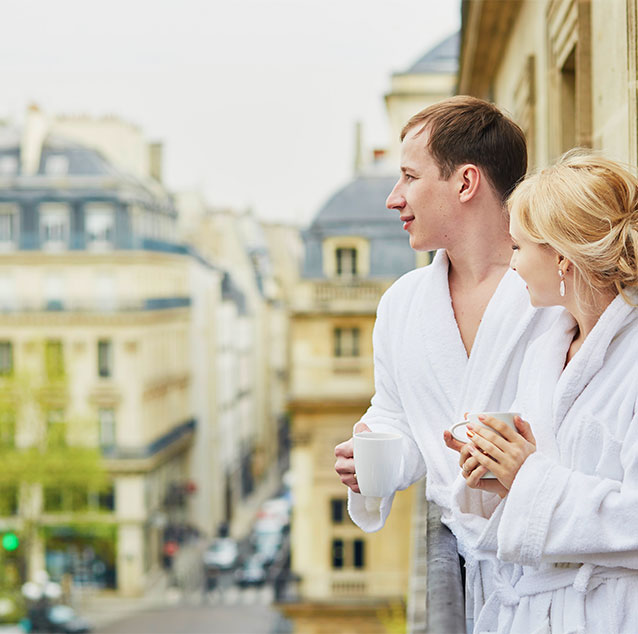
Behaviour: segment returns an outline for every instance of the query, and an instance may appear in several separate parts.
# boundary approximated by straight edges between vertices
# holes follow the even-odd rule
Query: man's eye
[[[411,175],[406,173],[405,175],[405,179],[409,181],[414,179],[414,176]]]
[[[515,244],[512,245],[512,250],[517,251],[515,250],[519,250],[519,246]]]

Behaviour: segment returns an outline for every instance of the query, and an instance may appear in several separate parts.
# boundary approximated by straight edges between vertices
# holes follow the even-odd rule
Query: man
[[[420,251],[438,250],[432,265],[411,271],[396,281],[380,300],[374,332],[375,393],[369,408],[353,431],[397,431],[403,435],[403,474],[399,489],[405,489],[427,473],[427,498],[442,507],[443,520],[456,533],[461,553],[472,560],[472,554],[464,551],[462,528],[456,525],[449,512],[450,489],[459,472],[458,455],[444,447],[443,433],[467,411],[491,411],[508,409],[513,403],[519,368],[527,342],[546,329],[554,313],[531,308],[523,282],[509,267],[512,246],[505,207],[506,198],[527,171],[526,145],[523,131],[492,104],[467,96],[456,96],[433,105],[413,116],[402,130],[401,174],[386,203],[388,208],[397,212],[409,236],[411,248]],[[378,510],[368,510],[357,487],[351,439],[335,447],[337,472],[348,487],[348,508],[353,521],[366,531],[380,530],[390,512],[393,496],[383,499]],[[447,434],[445,444],[458,451],[461,446]],[[472,594],[483,591],[479,577]]]

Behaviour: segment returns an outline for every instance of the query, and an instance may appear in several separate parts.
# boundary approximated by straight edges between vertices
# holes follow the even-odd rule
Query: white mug
[[[506,424],[515,431],[518,432],[514,423],[514,418],[521,415],[517,412],[479,412],[467,414],[466,419],[453,425],[449,430],[455,439],[465,443],[471,441],[467,434],[467,424],[470,423],[475,427],[485,427],[494,431],[495,430],[482,422],[478,419],[479,415],[490,417],[500,420]],[[480,479],[495,479],[494,474],[489,471]]]
[[[398,485],[402,461],[402,436],[397,433],[364,431],[354,434],[353,439],[354,458],[357,481],[361,494],[374,499],[374,503],[378,506],[381,497],[386,497],[394,493]]]

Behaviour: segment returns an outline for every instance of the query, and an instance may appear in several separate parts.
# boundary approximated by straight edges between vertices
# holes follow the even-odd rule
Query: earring
[[[558,274],[560,278],[559,291],[560,296],[563,297],[565,296],[565,284],[564,275],[563,271],[559,268],[558,270]]]

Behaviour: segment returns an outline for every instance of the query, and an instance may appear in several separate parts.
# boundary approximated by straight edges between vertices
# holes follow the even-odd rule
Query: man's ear
[[[482,177],[481,173],[477,166],[472,164],[466,164],[459,167],[456,172],[459,186],[459,202],[468,202],[476,196],[479,187],[481,183]]]

